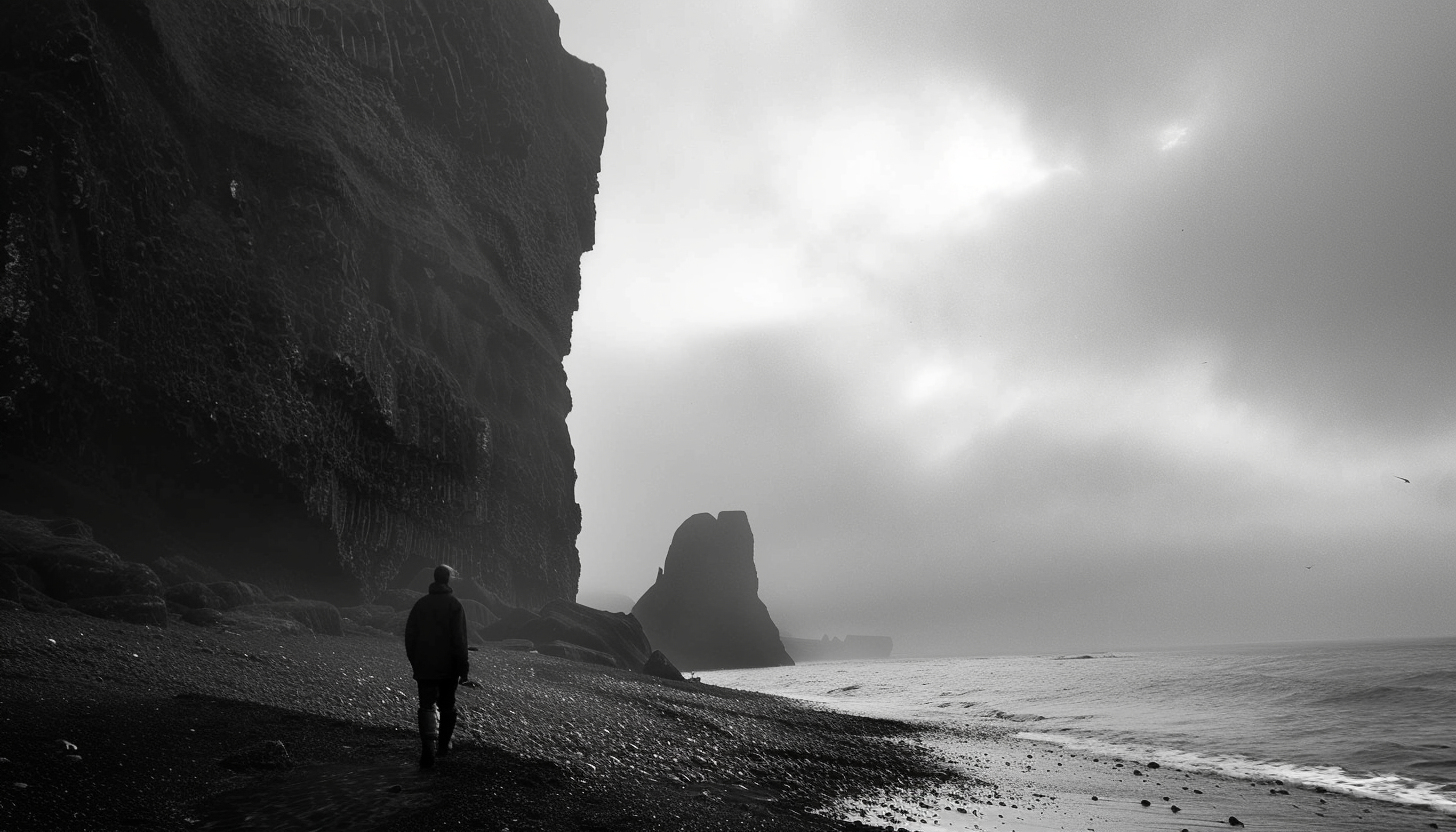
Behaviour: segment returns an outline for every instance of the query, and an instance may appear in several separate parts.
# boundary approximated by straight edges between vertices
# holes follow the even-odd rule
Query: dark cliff
[[[570,403],[563,366],[579,291],[579,256],[593,245],[594,199],[606,118],[604,75],[562,51],[556,16],[544,0],[417,0],[407,3],[294,0],[200,3],[183,0],[50,0],[8,5],[0,25],[0,202],[5,222],[0,298],[0,508],[36,516],[77,516],[127,560],[181,553],[254,581],[287,584],[330,599],[366,598],[428,563],[450,562],[522,606],[574,595],[579,571],[573,453],[565,422]]]
[[[653,646],[663,651],[680,669],[695,670],[793,665],[767,609],[758,595],[758,580],[754,559],[754,539],[745,511],[722,511],[716,519],[709,513],[695,514],[676,530],[659,577],[635,605],[631,613],[639,620]]]

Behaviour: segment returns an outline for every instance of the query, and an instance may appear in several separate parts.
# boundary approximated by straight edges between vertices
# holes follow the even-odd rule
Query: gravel
[[[486,646],[470,655],[478,689],[461,689],[457,750],[428,773],[418,770],[414,688],[400,640],[355,634],[337,637],[199,627],[175,621],[167,628],[121,624],[78,615],[0,610],[0,830],[73,829],[242,830],[246,829],[723,830],[832,830],[862,828],[828,813],[843,802],[951,782],[956,775],[922,745],[915,726],[831,712],[794,701],[697,683],[672,682],[603,667]],[[281,741],[293,766],[237,766],[250,750]]]

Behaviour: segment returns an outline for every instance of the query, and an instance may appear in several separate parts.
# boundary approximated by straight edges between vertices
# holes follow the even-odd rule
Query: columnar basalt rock
[[[456,563],[512,603],[533,606],[574,595],[579,571],[573,453],[565,422],[571,404],[563,367],[579,292],[579,256],[593,245],[594,201],[606,116],[604,76],[561,49],[556,16],[544,0],[414,0],[408,3],[289,0],[195,3],[172,0],[51,0],[8,7],[0,34],[6,83],[0,86],[0,218],[5,223],[0,281],[0,508],[31,515],[81,517],[99,540],[132,562],[183,556],[248,581],[348,603],[365,600],[426,564]]]
[[[639,620],[652,646],[661,650],[679,668],[695,670],[793,665],[778,631],[758,593],[758,580],[754,559],[754,539],[745,511],[723,511],[716,518],[706,512],[691,516],[677,529],[657,580],[633,607],[632,614]]]

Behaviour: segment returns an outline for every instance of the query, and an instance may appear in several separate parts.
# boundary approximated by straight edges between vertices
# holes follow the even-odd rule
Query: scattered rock
[[[341,607],[339,610],[342,617],[362,623],[366,623],[378,618],[386,618],[395,614],[395,608],[380,604],[364,604],[348,607]]]
[[[177,604],[188,609],[204,609],[221,610],[229,608],[222,597],[206,584],[196,581],[189,581],[166,587],[162,595],[168,602]]]
[[[241,589],[236,582],[226,581],[217,581],[207,584],[208,589],[219,599],[220,605],[217,609],[230,610],[251,603],[266,603],[267,599],[257,600],[245,599]]]
[[[43,578],[45,594],[60,601],[69,601],[80,598],[127,595],[148,595],[161,596],[163,588],[162,582],[148,566],[122,561],[113,553],[93,543],[81,543],[85,550],[56,547],[52,550],[30,555],[25,563]]]
[[[482,628],[487,627],[499,619],[484,604],[469,598],[460,598],[468,622]]]
[[[149,565],[166,587],[191,582],[196,582],[204,584],[225,580],[224,576],[216,570],[198,563],[182,555],[165,555],[152,560]]]
[[[257,609],[253,606],[246,606],[223,614],[223,625],[240,630],[258,632],[270,632],[282,635],[300,635],[312,632],[307,626],[290,617],[279,615],[270,611]]]
[[[1238,818],[1234,816],[1230,816],[1226,822],[1231,826],[1241,827],[1245,825]]]
[[[235,582],[241,593],[245,603],[265,603],[269,600],[267,594],[259,587],[251,583],[243,581]]]
[[[158,595],[136,594],[78,598],[69,602],[71,608],[91,616],[137,624],[146,624],[164,628],[168,621],[166,602]]]
[[[569,601],[558,599],[548,602],[539,610],[541,619],[559,622],[561,626],[556,639],[616,657],[618,667],[635,671],[644,666],[653,650],[641,625],[632,614],[606,612]]]
[[[210,608],[189,609],[180,615],[184,622],[198,626],[204,626],[208,627],[222,625],[226,620],[226,616],[218,610]]]
[[[532,636],[544,636],[541,641],[554,640],[554,634],[559,628],[559,623],[545,625],[554,628],[551,633],[544,632],[538,623],[540,617],[528,610],[513,608],[495,622],[484,629],[483,634],[487,640],[496,641],[507,639],[518,639],[537,640]]]
[[[462,603],[468,600],[478,602],[497,618],[504,618],[510,611],[518,608],[506,602],[497,595],[468,576],[458,573],[449,580],[453,593]],[[425,594],[433,580],[433,567],[426,567],[417,572],[407,585],[407,592]],[[407,610],[412,602],[398,608]]]
[[[373,604],[387,606],[396,611],[407,611],[412,608],[414,602],[426,593],[407,589],[390,589],[382,592],[374,599]]]
[[[610,654],[562,641],[551,641],[543,643],[535,643],[536,651],[541,654],[617,668],[619,664],[617,658]]]
[[[276,600],[269,603],[244,605],[231,611],[244,614],[279,617],[291,619],[320,634],[338,636],[343,636],[342,617],[337,607],[324,601],[310,600],[302,600],[280,601]]]
[[[677,681],[683,681],[683,675],[661,650],[654,650],[642,668],[642,672],[647,675]]]

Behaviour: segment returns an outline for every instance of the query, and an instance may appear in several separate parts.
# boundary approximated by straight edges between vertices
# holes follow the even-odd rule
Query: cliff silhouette
[[[0,508],[19,514],[78,518],[128,561],[182,554],[235,576],[343,603],[367,600],[428,564],[450,562],[519,606],[574,596],[579,572],[573,453],[565,422],[571,404],[563,367],[580,285],[579,256],[593,246],[595,193],[606,120],[604,75],[561,49],[556,15],[544,0],[418,0],[404,5],[305,0],[192,3],[161,0],[53,0],[10,7],[0,31],[4,270],[0,278]]]

